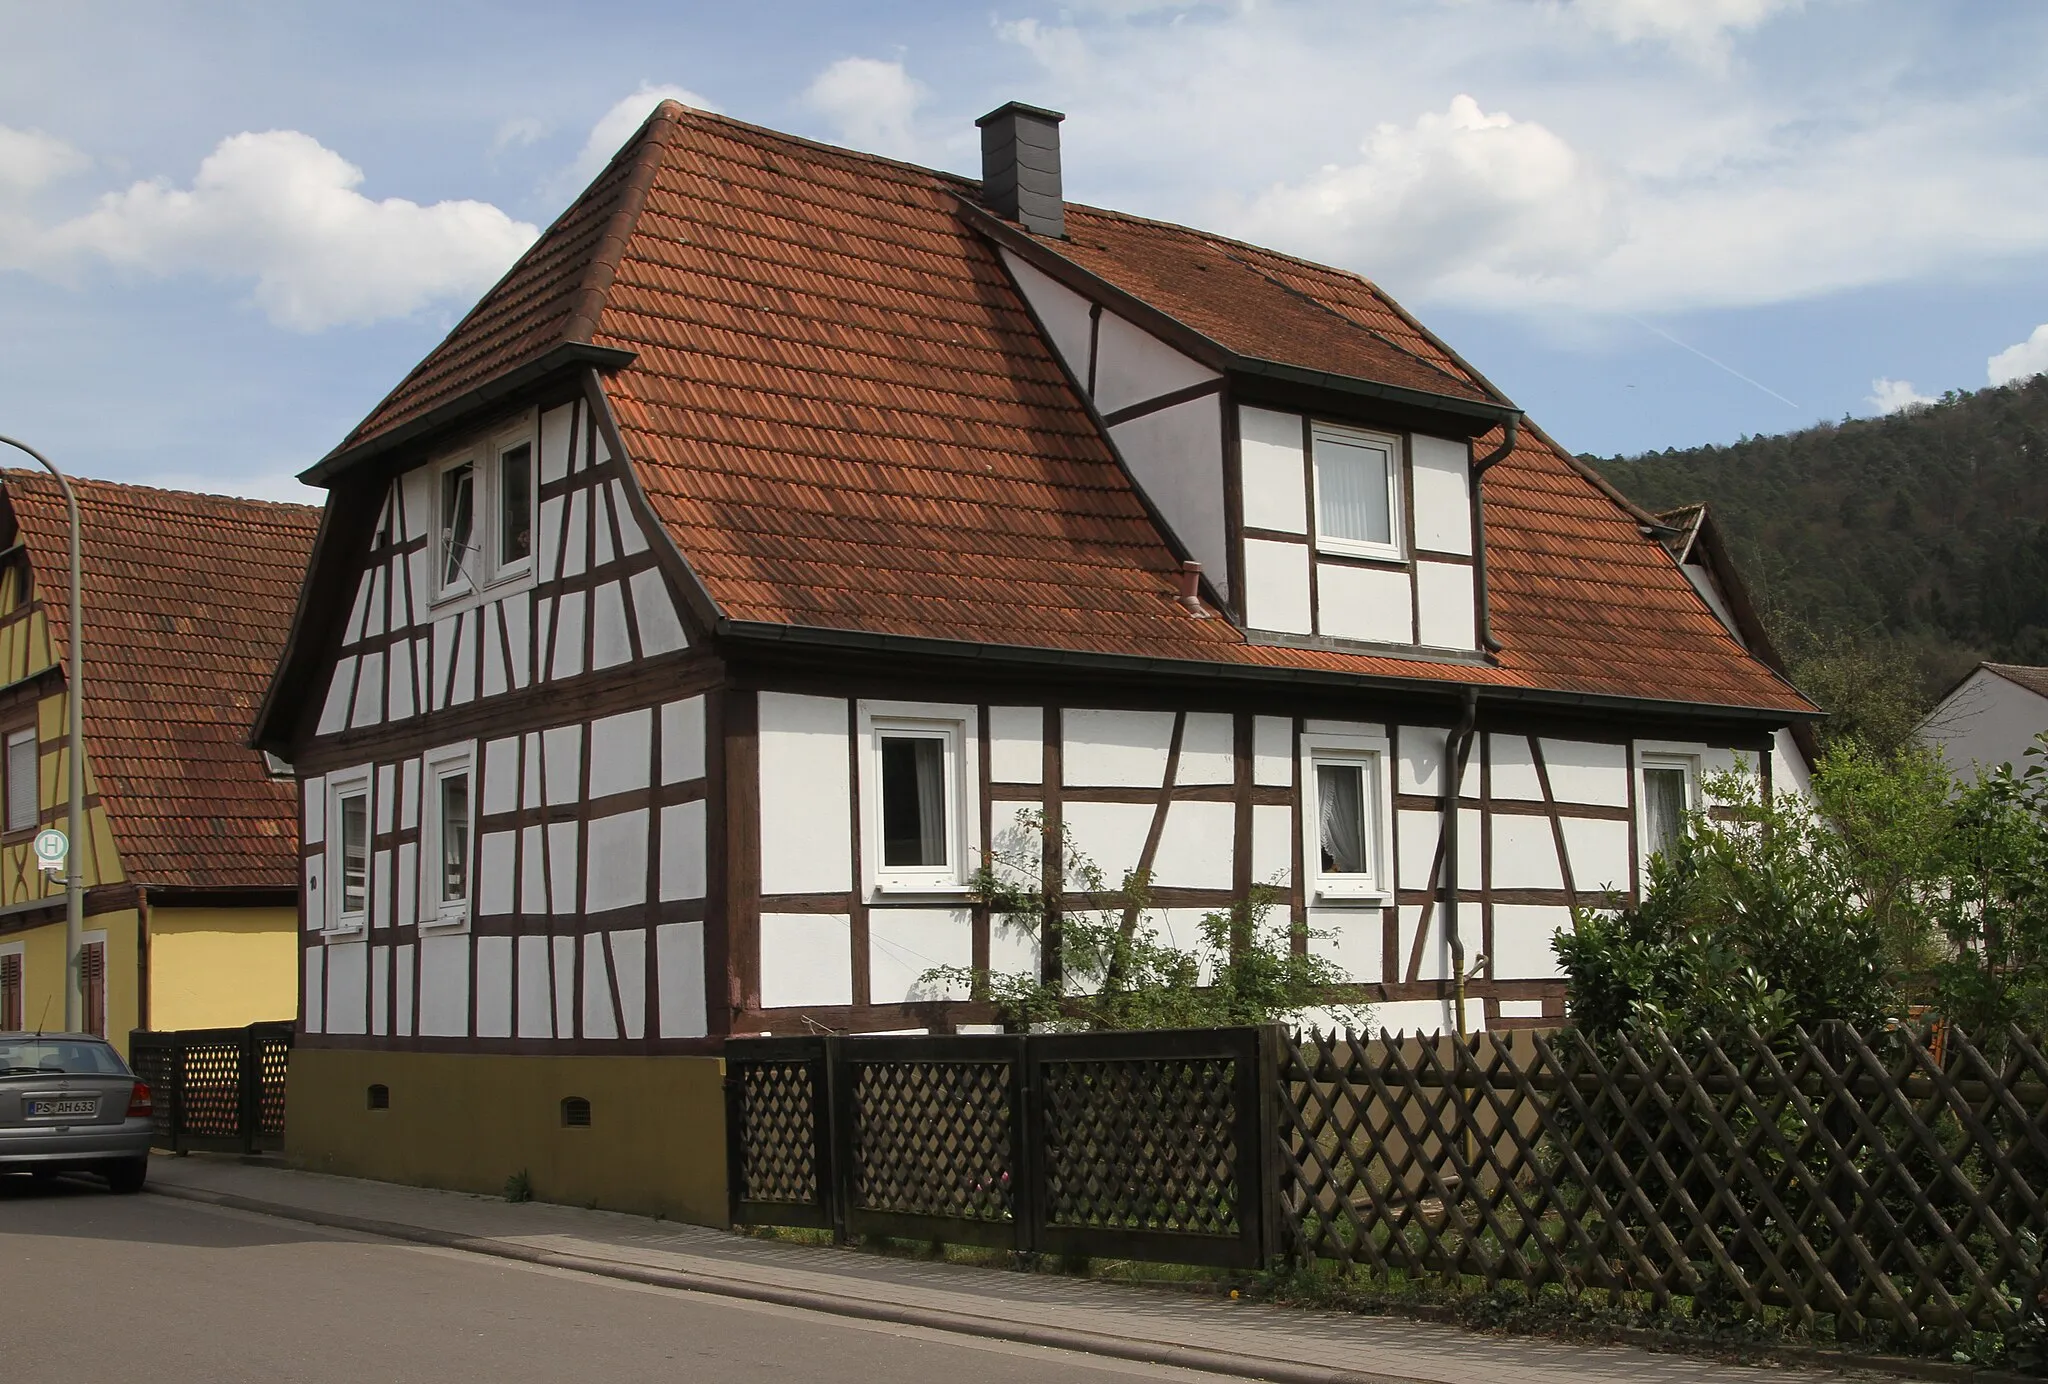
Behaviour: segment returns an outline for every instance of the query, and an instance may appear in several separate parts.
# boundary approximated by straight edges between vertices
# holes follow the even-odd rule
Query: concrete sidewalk
[[[611,1213],[416,1188],[252,1165],[225,1158],[157,1156],[150,1171],[153,1192],[359,1231],[682,1289],[1288,1384],[1602,1384],[1703,1384],[1707,1381],[1813,1381],[1843,1377],[1830,1372],[1752,1367],[1629,1348],[1488,1335],[1398,1318],[1325,1313],[1062,1277],[891,1258],[854,1250],[789,1244]]]

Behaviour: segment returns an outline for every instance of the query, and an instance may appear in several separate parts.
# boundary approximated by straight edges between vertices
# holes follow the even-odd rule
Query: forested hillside
[[[1701,500],[1709,503],[1731,542],[1753,595],[1802,679],[1824,704],[1875,678],[1895,679],[1908,697],[1937,695],[1980,658],[2048,665],[2048,375],[2018,384],[1963,394],[1909,412],[1715,446],[1608,459],[1588,457],[1618,488],[1652,511]]]

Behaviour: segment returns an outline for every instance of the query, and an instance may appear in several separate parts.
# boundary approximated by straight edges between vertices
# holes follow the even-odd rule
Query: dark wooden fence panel
[[[157,1146],[175,1151],[226,1150],[250,1153],[283,1148],[286,1068],[295,1028],[287,1021],[230,1029],[131,1032],[130,1063],[139,1078],[152,1086]]]
[[[1469,1040],[1312,1035],[1282,1049],[1278,1065],[1280,1212],[1289,1253],[1395,1274],[1457,1277],[1575,1295],[1591,1288],[1637,1293],[1659,1308],[1683,1298],[1693,1314],[1781,1318],[1851,1338],[1925,1349],[1978,1331],[2022,1329],[2047,1285],[2042,1244],[2048,1237],[2048,1065],[2035,1043],[2016,1031],[1983,1048],[1951,1032],[1935,1047],[1906,1030],[1869,1037],[1844,1030],[1676,1044],[1662,1035],[1596,1046],[1571,1030],[1473,1035]]]

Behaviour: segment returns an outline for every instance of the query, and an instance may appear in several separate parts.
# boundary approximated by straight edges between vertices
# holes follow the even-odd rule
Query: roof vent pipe
[[[1065,118],[1062,113],[1011,101],[977,120],[982,142],[982,204],[1003,219],[1020,223],[1027,232],[1064,239],[1064,209],[1060,160],[1059,125]]]
[[[1197,618],[1206,618],[1207,613],[1204,609],[1199,595],[1202,570],[1201,562],[1193,560],[1184,560],[1181,565],[1177,602]]]

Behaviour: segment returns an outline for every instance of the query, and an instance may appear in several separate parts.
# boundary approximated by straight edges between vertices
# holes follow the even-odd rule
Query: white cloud
[[[535,116],[522,116],[508,119],[501,123],[494,136],[490,151],[495,156],[509,149],[531,146],[547,134],[547,126]]]
[[[2028,338],[1990,357],[1986,364],[1990,384],[2000,386],[2016,382],[2048,371],[2048,323],[2034,329]]]
[[[1888,414],[1907,411],[1928,406],[1936,402],[1933,397],[1919,392],[1909,381],[1881,377],[1871,381],[1871,393],[1866,399],[1866,403],[1875,413]]]
[[[1776,14],[1801,7],[1805,0],[1573,0],[1572,11],[1587,23],[1626,42],[1659,41],[1685,55],[1717,66],[1726,61],[1731,34],[1758,28]]]
[[[58,178],[84,169],[90,162],[88,157],[65,141],[38,130],[21,130],[0,126],[0,189],[32,191]]]
[[[358,191],[364,171],[297,130],[230,136],[203,161],[189,189],[157,178],[105,195],[88,214],[31,235],[17,255],[47,273],[64,274],[92,260],[160,277],[194,272],[226,280],[254,280],[252,298],[272,322],[301,332],[405,316],[439,299],[471,297],[490,284],[535,237],[538,230],[481,201],[445,201],[425,206],[403,199],[370,200]]]
[[[688,106],[716,114],[721,109],[700,95],[679,86],[643,83],[635,92],[614,104],[594,125],[583,148],[567,172],[567,179],[579,188],[587,183],[604,167],[662,101],[672,99]]]
[[[902,63],[848,56],[832,63],[815,78],[803,96],[806,104],[832,122],[838,139],[853,147],[898,158],[913,158],[918,146],[912,127],[917,108],[926,95],[924,87],[910,77]]]

